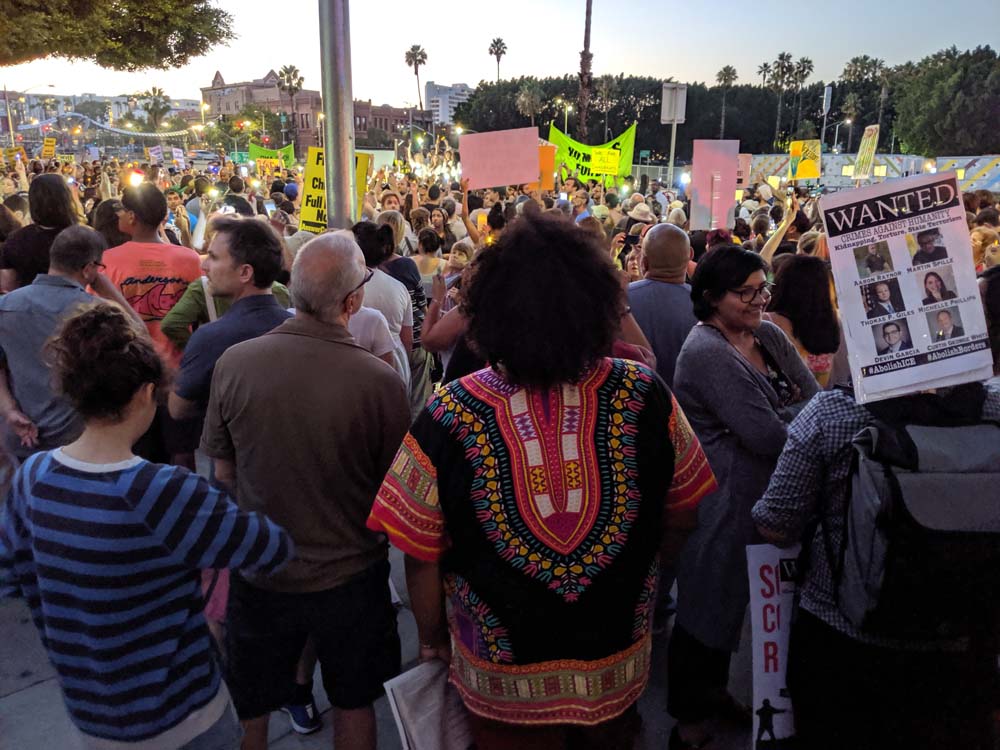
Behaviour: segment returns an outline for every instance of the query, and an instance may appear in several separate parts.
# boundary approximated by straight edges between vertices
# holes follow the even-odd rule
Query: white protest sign
[[[823,196],[820,201],[847,344],[856,399],[860,404],[929,389],[991,378],[993,361],[978,287],[963,202],[954,171],[893,180],[868,187]]]
[[[688,190],[691,198],[690,225],[691,230],[707,230],[732,227],[734,219],[734,197],[737,184],[739,161],[739,140],[694,140],[691,179]]]
[[[163,150],[162,146],[153,146],[148,149],[149,155],[150,160],[155,163],[162,163],[163,159]]]
[[[768,544],[746,546],[750,594],[750,614],[752,630],[753,698],[753,735],[756,747],[764,747],[764,740],[775,742],[795,736],[794,718],[786,680],[789,641],[796,583],[797,561],[800,547],[781,548]]]
[[[185,154],[183,149],[174,147],[172,150],[172,156],[173,160],[178,168],[182,169],[186,169]]]

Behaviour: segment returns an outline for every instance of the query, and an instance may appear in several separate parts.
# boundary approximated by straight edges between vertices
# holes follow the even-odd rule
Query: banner
[[[795,735],[794,719],[786,679],[789,639],[793,612],[799,545],[789,548],[781,548],[768,544],[746,546],[750,594],[750,617],[752,632],[753,707],[753,747],[758,750],[792,747],[787,740]]]
[[[320,233],[327,229],[328,221],[326,205],[324,149],[309,146],[303,181],[303,195],[299,213],[299,228],[314,233]],[[355,220],[359,220],[365,191],[367,186],[367,177],[371,161],[371,154],[355,153],[356,200],[357,208]]]
[[[285,167],[293,167],[295,162],[294,153],[294,144],[289,144],[279,149],[269,149],[250,143],[248,150],[249,160],[256,161],[261,158],[270,159],[281,159]]]
[[[788,176],[788,180],[815,179],[820,179],[821,161],[820,140],[810,140],[806,141],[791,141],[789,153],[790,157]]]
[[[460,135],[459,140],[459,151],[461,156],[462,176],[469,181],[469,189],[475,189],[525,184],[539,181],[539,157],[537,128],[524,128]]]
[[[871,178],[874,164],[874,159],[878,142],[879,134],[879,125],[871,125],[866,127],[860,143],[857,157],[854,164],[853,178],[857,180]]]
[[[595,146],[583,144],[570,138],[551,123],[548,140],[557,147],[556,163],[565,165],[571,173],[576,171],[581,178],[588,179],[596,176],[591,169],[594,149],[614,149],[620,153],[616,175],[622,178],[631,174],[636,132],[636,123],[631,126],[619,136],[608,143]]]
[[[56,150],[57,139],[53,137],[48,137],[43,139],[43,144],[40,156],[41,159],[50,159],[55,156]]]
[[[857,402],[863,403],[945,386],[991,378],[993,362],[977,280],[961,194],[954,171],[897,179],[867,187],[824,195],[820,200]]]
[[[688,190],[691,198],[690,211],[690,229],[695,230],[707,230],[732,227],[734,220],[734,196],[736,190],[740,140],[694,140],[691,176]]]

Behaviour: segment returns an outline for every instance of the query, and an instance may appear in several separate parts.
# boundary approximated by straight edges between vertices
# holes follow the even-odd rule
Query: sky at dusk
[[[733,0],[647,3],[594,0],[592,42],[594,75],[626,73],[688,81],[714,82],[716,72],[727,63],[736,66],[740,82],[758,83],[757,66],[784,51],[814,59],[814,80],[836,79],[848,58],[862,53],[884,59],[889,65],[916,59],[953,44],[961,49],[997,42],[1000,25],[1000,2],[947,6],[928,0],[841,0],[837,3],[737,2]],[[496,62],[487,52],[492,37],[503,37],[509,51],[500,64],[502,77],[563,75],[577,71],[582,44],[585,0],[520,0],[426,4],[388,0],[369,0],[351,3],[353,90],[355,98],[400,106],[417,101],[416,80],[402,58],[411,44],[421,44],[429,58],[420,72],[421,85],[429,80],[444,84],[496,79]],[[305,88],[319,89],[321,73],[317,5],[314,0],[219,0],[218,4],[234,15],[237,39],[180,69],[126,74],[55,58],[0,69],[0,84],[16,90],[54,85],[49,93],[119,95],[159,86],[171,97],[196,99],[218,69],[228,83],[253,79],[285,64],[295,64],[305,77]]]

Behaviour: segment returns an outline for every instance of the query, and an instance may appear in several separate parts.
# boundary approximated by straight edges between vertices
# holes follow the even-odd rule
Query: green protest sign
[[[636,124],[632,125],[623,133],[608,143],[592,146],[575,141],[551,124],[548,141],[557,147],[556,162],[565,164],[571,172],[575,171],[583,178],[599,177],[603,174],[611,174],[622,177],[631,174],[636,132]],[[593,162],[595,157],[594,151],[606,151],[615,150],[618,154],[617,168],[609,172],[595,171]],[[606,168],[609,155],[605,153],[599,156],[602,165]]]
[[[285,167],[290,167],[294,166],[294,149],[293,144],[289,144],[279,149],[269,149],[251,143],[249,146],[249,159],[255,161],[259,159],[281,159]]]

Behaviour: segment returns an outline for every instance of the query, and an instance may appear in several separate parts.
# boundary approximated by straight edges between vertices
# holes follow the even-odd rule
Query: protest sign
[[[691,200],[690,223],[691,230],[705,230],[732,227],[734,219],[734,207],[733,198],[736,190],[739,140],[694,140],[693,145],[693,157],[689,191]]]
[[[879,134],[879,125],[872,125],[866,127],[860,143],[857,157],[854,164],[853,178],[857,180],[871,178],[874,164],[874,159],[878,142]]]
[[[594,149],[613,149],[619,152],[618,166],[616,176],[625,177],[631,174],[636,132],[636,125],[634,124],[619,136],[608,143],[592,146],[575,141],[551,124],[548,141],[557,147],[556,163],[565,164],[570,172],[577,172],[584,180],[595,176],[591,166]]]
[[[551,144],[543,144],[538,147],[539,157],[540,184],[539,186],[541,190],[555,190],[555,184],[556,158],[557,147]]]
[[[280,159],[286,167],[290,167],[294,165],[294,149],[293,144],[289,144],[279,149],[269,149],[251,143],[248,148],[248,160],[257,161],[262,158]]]
[[[460,135],[459,140],[459,150],[461,154],[463,178],[467,178],[471,189],[537,182],[539,178],[539,160],[537,128],[525,128]]]
[[[56,150],[57,139],[53,137],[48,137],[43,139],[43,144],[40,156],[43,159],[50,159],[55,156]]]
[[[172,159],[178,168],[182,169],[186,169],[185,153],[183,149],[175,147],[171,149]]]
[[[6,160],[10,165],[14,165],[19,158],[21,164],[27,167],[28,161],[27,155],[23,147],[5,148]]]
[[[819,140],[809,140],[805,141],[793,141],[790,145],[789,156],[790,154],[788,180],[815,179],[820,179],[821,161],[821,149]]]
[[[55,154],[53,158],[57,160],[62,164],[70,164],[75,163],[76,159],[75,154]]]
[[[796,576],[799,547],[781,548],[768,544],[746,546],[750,592],[750,613],[752,632],[753,698],[753,735],[756,739],[755,747],[785,747],[789,744],[781,741],[795,736],[794,716],[786,682],[789,639],[794,602]],[[773,744],[765,744],[765,738]]]
[[[327,227],[324,149],[311,146],[308,151],[303,181],[303,196],[300,211],[299,229],[321,234]],[[371,161],[371,155],[363,153],[355,153],[355,164],[356,194],[358,210],[355,220],[359,219],[365,189],[367,185],[367,177]]]
[[[591,171],[595,176],[612,175],[617,175],[620,154],[616,149],[594,148],[591,165]]]
[[[151,162],[158,163],[162,163],[163,159],[163,150],[162,146],[158,146],[148,147],[148,156]]]
[[[872,186],[825,195],[820,200],[857,402],[864,403],[932,388],[987,379],[992,375],[992,357],[977,281],[962,198],[954,171],[899,179]]]
[[[273,158],[267,158],[261,157],[256,160],[256,170],[258,175],[265,179],[270,180],[276,173],[280,173],[280,160]]]
[[[753,158],[752,154],[738,154],[737,179],[736,188],[750,188],[751,182],[752,162]]]

